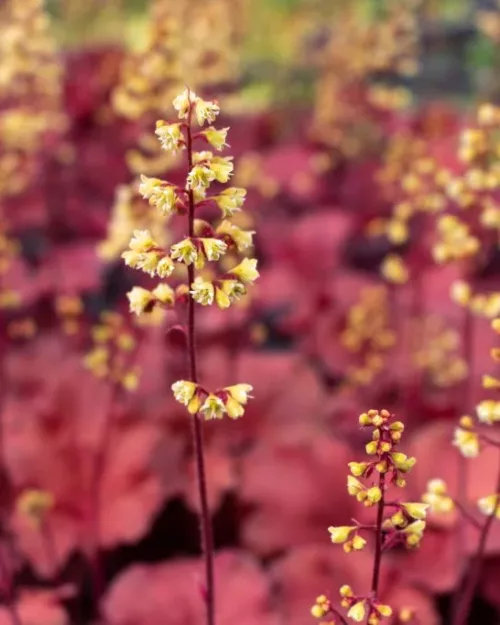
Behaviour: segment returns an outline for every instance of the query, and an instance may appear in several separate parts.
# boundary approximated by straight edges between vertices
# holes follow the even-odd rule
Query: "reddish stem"
[[[384,509],[385,505],[384,501],[385,493],[385,473],[380,473],[379,478],[379,483],[378,485],[381,491],[381,498],[378,503],[376,525],[376,542],[374,562],[372,579],[371,592],[373,598],[377,598],[381,566],[381,562],[383,549],[383,536],[382,529]]]
[[[202,547],[205,563],[206,586],[205,591],[207,625],[215,625],[215,591],[214,568],[214,548],[210,514],[208,502],[206,470],[205,465],[202,425],[199,412],[192,417],[192,432],[197,474],[199,495],[201,510],[200,522],[201,526]],[[190,381],[198,383],[196,343],[195,304],[193,297],[188,298],[188,330],[187,334],[189,369]],[[188,122],[186,127],[187,143],[188,174],[193,166],[193,139],[191,129],[191,123],[193,107],[191,103],[188,113]],[[188,195],[188,220],[189,236],[194,237],[195,202],[193,192],[190,188]],[[195,278],[195,266],[191,263],[188,267],[188,279],[190,288]]]
[[[497,513],[500,508],[500,464],[499,466],[495,491],[496,496],[494,508],[484,523],[480,536],[478,547],[475,554],[472,565],[463,585],[463,591],[457,603],[457,609],[454,615],[453,625],[465,625],[467,621],[474,596],[479,580],[487,544],[488,537]]]

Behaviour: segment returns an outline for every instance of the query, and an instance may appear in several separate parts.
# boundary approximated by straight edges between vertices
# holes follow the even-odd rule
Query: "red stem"
[[[485,522],[481,532],[478,547],[472,565],[463,585],[463,592],[460,598],[457,602],[457,609],[454,615],[453,625],[465,625],[469,615],[471,606],[478,583],[482,567],[482,564],[486,549],[487,542],[491,528],[496,517],[496,513],[500,507],[500,463],[499,465],[496,487],[495,491],[496,497],[494,509]]]
[[[201,526],[202,549],[205,562],[206,588],[206,619],[207,625],[215,625],[215,591],[214,568],[214,550],[212,530],[207,491],[207,483],[204,453],[202,423],[198,412],[192,419],[192,432],[197,474],[199,495],[201,510],[200,522]],[[187,337],[190,381],[198,383],[196,348],[195,300],[189,296],[188,303],[188,332]],[[192,145],[193,141],[191,129],[192,109],[192,103],[189,108],[186,131],[187,135],[187,153],[189,173],[193,166],[193,150]],[[188,198],[188,220],[189,236],[193,238],[194,234],[195,205],[193,191],[189,189]],[[188,279],[190,288],[195,278],[195,266],[191,263],[188,267]]]
[[[385,493],[385,474],[380,472],[379,479],[379,483],[378,485],[382,494],[380,501],[378,502],[376,526],[376,544],[374,561],[371,590],[372,597],[376,599],[378,592],[379,581],[380,575],[382,554],[383,548],[383,539],[382,528],[384,509],[385,505],[384,501]]]

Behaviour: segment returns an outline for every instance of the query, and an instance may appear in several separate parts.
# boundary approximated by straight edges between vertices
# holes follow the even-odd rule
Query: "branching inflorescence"
[[[366,507],[376,507],[376,524],[361,524],[353,519],[353,525],[347,526],[329,527],[332,543],[343,544],[344,551],[349,552],[363,549],[368,541],[362,536],[372,532],[375,545],[371,591],[366,594],[357,594],[347,584],[340,588],[341,606],[349,610],[346,617],[356,622],[365,622],[369,625],[378,625],[384,617],[391,617],[393,609],[381,601],[379,587],[382,557],[388,549],[402,544],[409,548],[418,547],[423,536],[428,503],[392,501],[388,500],[388,488],[392,485],[402,489],[406,484],[405,475],[414,466],[416,459],[396,450],[404,430],[404,423],[395,420],[387,410],[370,410],[360,416],[359,421],[362,428],[373,427],[372,440],[366,444],[366,453],[373,458],[366,461],[349,463],[350,474],[347,479],[347,491]],[[328,624],[347,623],[346,619],[325,596],[320,595],[311,611],[314,617],[327,619]]]
[[[141,316],[159,306],[174,308],[183,318],[187,338],[188,368],[186,379],[175,382],[172,386],[175,399],[186,407],[192,418],[194,443],[201,508],[201,526],[206,569],[206,586],[207,624],[215,623],[213,547],[203,447],[202,420],[220,419],[227,416],[233,420],[242,416],[253,388],[248,384],[235,384],[215,391],[204,388],[199,379],[195,338],[196,330],[196,304],[204,306],[215,305],[224,310],[245,295],[247,288],[259,277],[256,259],[245,258],[233,268],[219,275],[209,270],[207,263],[218,262],[230,249],[241,253],[251,247],[253,232],[242,230],[231,222],[231,217],[242,208],[246,193],[244,189],[232,187],[220,189],[213,195],[207,195],[213,183],[227,184],[233,170],[233,157],[216,156],[212,151],[195,151],[194,143],[207,144],[218,153],[225,148],[228,128],[218,129],[211,125],[219,113],[219,105],[213,101],[204,101],[187,88],[172,102],[178,114],[178,122],[157,121],[156,134],[164,151],[185,151],[187,169],[185,187],[180,187],[157,178],[141,177],[140,193],[162,215],[183,217],[186,225],[186,237],[166,249],[159,246],[149,231],[135,231],[130,243],[130,249],[123,253],[125,263],[154,277],[163,278],[170,277],[179,266],[187,269],[188,284],[179,284],[175,289],[163,281],[150,290],[136,285],[128,294],[131,312]],[[197,217],[200,211],[216,209],[223,215],[220,223],[214,225]],[[204,129],[197,130],[195,124]]]

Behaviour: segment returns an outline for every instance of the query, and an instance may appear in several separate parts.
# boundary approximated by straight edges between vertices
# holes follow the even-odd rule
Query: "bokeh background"
[[[498,110],[485,122],[476,116],[477,106],[500,98],[500,6],[483,0],[57,0],[2,0],[0,8],[0,623],[57,625],[103,622],[113,625],[194,625],[203,619],[197,496],[189,419],[172,397],[171,384],[186,375],[185,341],[172,312],[137,320],[129,314],[126,292],[144,281],[120,260],[134,229],[148,227],[167,243],[177,230],[156,215],[138,193],[139,174],[179,179],[179,164],[159,150],[154,133],[156,119],[170,119],[172,98],[187,85],[202,95],[219,99],[235,162],[234,184],[248,188],[247,209],[239,224],[255,230],[261,278],[244,303],[225,312],[209,308],[199,311],[198,347],[203,383],[214,389],[240,380],[252,384],[255,394],[242,420],[205,423],[205,446],[217,555],[218,625],[303,625],[314,622],[309,610],[317,594],[335,595],[344,582],[369,590],[373,554],[369,549],[350,555],[330,543],[327,527],[368,516],[345,491],[348,461],[363,459],[365,434],[358,429],[358,414],[372,407],[390,409],[407,425],[402,447],[419,461],[408,480],[407,500],[418,501],[431,477],[443,477],[473,516],[478,498],[494,492],[499,449],[489,446],[465,466],[452,442],[457,419],[494,394],[480,384],[483,374],[494,374],[492,319],[500,315]],[[396,609],[391,623],[402,623],[397,610],[410,607],[420,625],[448,624],[453,593],[460,588],[461,568],[477,549],[477,534],[456,515],[431,518],[419,551],[394,550],[386,558],[381,588],[383,600]],[[469,623],[484,625],[499,623],[500,529],[493,525]],[[444,214],[458,214],[470,230],[450,243],[440,221]],[[485,126],[489,144],[477,156],[474,129]],[[455,293],[461,280],[471,287],[467,303]],[[477,243],[465,254],[458,253],[469,233]]]

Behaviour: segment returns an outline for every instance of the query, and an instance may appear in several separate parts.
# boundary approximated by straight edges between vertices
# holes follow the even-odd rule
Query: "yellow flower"
[[[409,516],[414,519],[418,520],[422,520],[426,518],[426,514],[428,507],[429,509],[429,504],[417,502],[418,503],[403,503],[401,504],[404,509]]]
[[[420,542],[423,537],[423,533],[426,525],[425,521],[421,520],[417,520],[411,523],[401,530],[402,533],[406,535],[406,544],[411,547],[415,547],[419,545]]]
[[[466,306],[470,301],[472,295],[472,291],[470,286],[466,281],[458,280],[453,282],[451,286],[451,299],[456,303],[462,306]]]
[[[193,190],[207,189],[210,185],[216,178],[215,173],[209,167],[202,165],[195,165],[191,170],[188,175],[187,180],[187,187]]]
[[[129,249],[140,254],[145,253],[149,251],[154,248],[158,247],[158,245],[152,236],[150,230],[134,230],[132,239],[130,241],[129,245]]]
[[[216,129],[216,128],[212,126],[199,133],[204,135],[206,139],[211,146],[218,151],[220,151],[225,147],[229,147],[226,142],[227,134],[229,130],[229,127],[220,129]]]
[[[30,520],[33,525],[38,526],[42,523],[48,511],[50,511],[54,506],[54,497],[50,492],[36,489],[29,489],[21,493],[16,502],[16,507],[19,512]]]
[[[391,616],[393,612],[392,608],[388,605],[382,604],[375,604],[375,609],[384,617],[389,617]]]
[[[430,505],[431,510],[436,513],[446,513],[451,512],[454,508],[454,503],[452,498],[448,495],[446,483],[440,479],[432,479],[427,484],[427,492],[422,496],[422,500],[426,503]]]
[[[227,220],[223,220],[216,231],[219,236],[224,235],[228,236],[234,243],[238,251],[242,251],[252,246],[253,244],[253,236],[256,231],[245,231],[241,229]]]
[[[356,496],[360,493],[365,491],[364,485],[356,478],[348,474],[347,479],[347,488],[348,494],[353,495],[351,496]]]
[[[130,308],[130,312],[140,315],[148,311],[155,300],[154,296],[149,290],[137,286],[132,288],[132,290],[127,293],[127,297],[129,300]]]
[[[242,283],[246,284],[254,282],[259,276],[259,273],[257,269],[257,260],[245,258],[241,263],[232,269],[231,269],[229,273],[236,276]]]
[[[211,282],[207,281],[200,277],[197,277],[191,285],[191,289],[190,293],[195,301],[203,306],[212,305],[214,300],[214,286]]]
[[[174,398],[180,403],[186,406],[190,414],[195,414],[199,411],[201,404],[198,392],[199,386],[194,382],[183,380],[181,380],[174,383],[171,388],[174,394]]]
[[[212,198],[217,204],[222,213],[224,218],[233,216],[236,212],[240,210],[244,203],[246,196],[246,190],[242,188],[231,187],[226,189],[216,196]]]
[[[359,477],[363,475],[369,465],[367,462],[360,462],[362,463],[354,462],[349,462],[348,465],[353,476]]]
[[[349,610],[347,614],[348,617],[357,622],[360,622],[364,620],[366,611],[365,606],[365,601],[363,600],[355,603]]]
[[[416,463],[416,459],[413,457],[407,457],[406,454],[399,452],[394,452],[390,454],[390,455],[395,467],[400,471],[404,473],[409,472]]]
[[[478,457],[479,451],[479,438],[477,433],[470,430],[457,427],[454,432],[453,446],[457,446],[463,456],[470,458]]]
[[[348,585],[344,585],[340,588],[339,592],[341,596],[342,597],[346,598],[351,597],[353,596],[353,592],[350,586]]]
[[[381,489],[377,486],[373,486],[367,490],[366,495],[365,505],[373,505],[381,500],[382,496],[382,494]]]
[[[138,269],[142,269],[146,273],[153,277],[156,272],[158,264],[162,258],[162,253],[155,251],[146,253],[140,254],[135,265]]]
[[[173,289],[168,285],[164,283],[159,283],[152,291],[153,296],[161,303],[165,305],[172,305],[175,301],[175,293]]]
[[[145,175],[141,175],[141,183],[139,186],[139,191],[143,198],[148,200],[149,204],[156,207],[164,216],[174,214],[176,211],[176,207],[177,195],[173,186],[165,183],[159,179],[155,178],[149,178]]]
[[[488,375],[484,375],[482,379],[482,384],[483,388],[488,389],[499,389],[500,387],[500,380],[497,379],[492,376]]]
[[[129,250],[124,251],[121,256],[127,266],[134,268],[138,267],[141,260],[142,254],[135,251]]]
[[[201,242],[206,258],[210,261],[217,261],[226,253],[227,249],[227,245],[224,241],[214,238],[200,238],[199,241]]]
[[[167,124],[162,121],[157,121],[155,133],[159,139],[162,147],[165,150],[174,152],[181,148],[185,147],[183,135],[181,131],[181,123]]]
[[[220,183],[224,184],[228,182],[234,168],[232,155],[225,157],[214,157],[208,162],[208,166],[212,172],[216,180]]]
[[[195,103],[195,112],[198,124],[201,126],[203,126],[205,122],[211,123],[215,121],[216,118],[220,111],[220,109],[217,103],[213,101],[205,101],[200,98],[196,98]]]
[[[354,526],[332,526],[327,529],[330,534],[331,541],[336,544],[341,544],[347,541],[352,531],[353,531],[357,528]]]
[[[200,409],[200,410],[204,415],[206,420],[215,419],[222,419],[226,412],[226,408],[223,402],[220,398],[213,394],[209,394]]]
[[[500,402],[492,400],[482,400],[476,407],[476,413],[480,422],[490,424],[500,421]]]
[[[364,538],[359,535],[356,535],[352,540],[352,548],[357,551],[361,550],[366,546],[367,542]]]
[[[216,299],[217,303],[220,308],[226,308],[231,303],[240,299],[246,292],[245,286],[240,281],[228,279],[219,281],[220,288],[216,288]]]
[[[187,89],[185,89],[182,93],[175,98],[172,103],[174,108],[178,113],[179,119],[186,119],[188,115],[189,108],[191,103],[195,103],[199,99],[194,92]]]
[[[222,390],[228,394],[224,402],[228,416],[233,419],[241,417],[244,413],[244,407],[250,398],[249,394],[254,388],[250,385],[245,383],[226,387]]]
[[[481,513],[485,515],[490,516],[495,513],[496,518],[500,519],[500,504],[499,499],[500,495],[494,494],[489,496],[482,498],[478,500],[478,507]]]
[[[156,268],[156,272],[159,277],[164,278],[170,276],[173,271],[175,266],[170,257],[166,256],[161,259],[158,263]]]
[[[397,284],[403,284],[407,282],[409,278],[409,272],[402,258],[395,254],[390,254],[382,261],[381,270],[382,276],[389,282]]]
[[[311,609],[311,614],[316,618],[321,618],[326,615],[329,611],[331,607],[329,601],[325,595],[321,595],[316,598],[315,605]]]
[[[171,253],[171,258],[179,261],[189,265],[196,261],[198,257],[198,252],[196,247],[194,243],[191,238],[186,238],[180,242],[172,245],[170,249]]]

